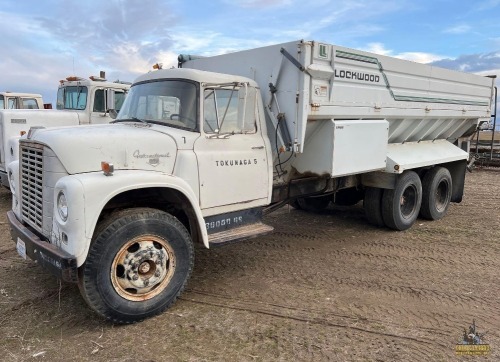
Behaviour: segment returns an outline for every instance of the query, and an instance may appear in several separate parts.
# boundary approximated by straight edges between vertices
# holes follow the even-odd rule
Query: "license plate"
[[[22,258],[26,259],[26,246],[24,242],[19,237],[17,240],[16,248],[18,253]]]

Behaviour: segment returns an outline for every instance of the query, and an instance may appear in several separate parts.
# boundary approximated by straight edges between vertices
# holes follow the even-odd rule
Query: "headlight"
[[[8,174],[8,178],[10,187],[12,194],[15,194],[15,184],[13,179],[13,175],[12,171],[9,170]]]
[[[62,190],[60,191],[57,198],[57,209],[60,216],[63,221],[66,221],[68,217],[68,208],[67,201],[65,195]]]

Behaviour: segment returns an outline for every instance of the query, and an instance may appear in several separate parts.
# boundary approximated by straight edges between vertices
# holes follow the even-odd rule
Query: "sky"
[[[7,91],[42,93],[44,101],[55,104],[58,81],[72,75],[87,77],[105,70],[108,80],[133,81],[137,76],[151,70],[154,63],[161,62],[165,68],[176,66],[178,54],[213,55],[302,39],[319,41],[463,71],[486,75],[495,74],[500,78],[500,0],[338,0],[334,1],[316,0],[306,3],[302,0],[93,0],[26,0],[20,1],[0,0],[0,91]]]

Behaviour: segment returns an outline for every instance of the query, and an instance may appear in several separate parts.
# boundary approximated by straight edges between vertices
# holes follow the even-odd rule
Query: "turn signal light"
[[[112,175],[114,171],[114,165],[110,163],[103,161],[101,163],[101,169],[103,172],[105,176],[112,176]]]

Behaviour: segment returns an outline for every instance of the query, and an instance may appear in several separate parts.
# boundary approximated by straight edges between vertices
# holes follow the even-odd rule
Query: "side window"
[[[7,98],[8,102],[8,107],[6,108],[11,109],[16,109],[20,107],[17,107],[17,99],[15,98]]]
[[[96,112],[105,112],[105,105],[104,90],[102,89],[97,89],[94,94],[94,98],[93,111]]]
[[[224,88],[209,88],[204,90],[204,129],[205,133],[230,133],[234,134],[239,133],[256,133],[256,89],[246,86],[228,89]]]
[[[125,99],[125,93],[121,91],[116,91],[115,89],[115,110],[118,112],[121,108]]]
[[[0,109],[4,109],[5,107],[4,96],[2,95],[0,95]]]
[[[21,99],[22,103],[22,108],[25,109],[38,109],[38,104],[34,98],[23,98]]]

